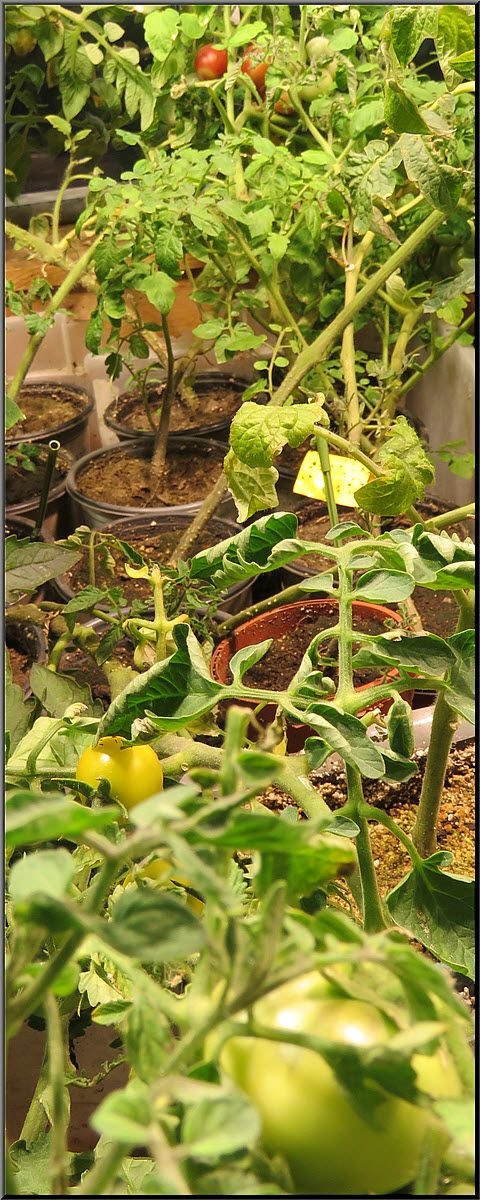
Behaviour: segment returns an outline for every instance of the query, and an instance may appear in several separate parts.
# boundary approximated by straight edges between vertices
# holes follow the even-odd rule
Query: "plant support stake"
[[[48,445],[48,455],[46,464],[45,473],[35,526],[31,537],[36,537],[40,532],[43,522],[47,506],[53,474],[61,444],[56,440],[51,440]]]

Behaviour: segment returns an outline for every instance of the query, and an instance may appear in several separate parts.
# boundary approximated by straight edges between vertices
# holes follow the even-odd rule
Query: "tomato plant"
[[[102,779],[106,779],[110,784],[112,796],[116,799],[128,810],[162,789],[163,785],[163,771],[157,756],[150,745],[129,746],[121,737],[106,737],[101,739],[96,746],[87,748],[80,757],[77,768],[77,779],[96,788]]]
[[[282,987],[254,1005],[253,1023],[284,1035],[284,1041],[269,1041],[261,1037],[238,1037],[224,1044],[221,1054],[222,1068],[251,1099],[262,1118],[262,1141],[268,1153],[284,1155],[290,1169],[296,1193],[332,1195],[393,1192],[414,1180],[430,1118],[428,1110],[395,1097],[380,1098],[371,1123],[348,1099],[327,1060],[319,1053],[289,1041],[289,1035],[313,1035],[332,1043],[333,1050],[362,1049],[387,1043],[395,1031],[374,1006],[333,995],[322,979],[312,974]],[[431,1055],[415,1055],[412,1061],[420,1091],[433,1098],[460,1096],[461,1086],[457,1072],[444,1050]]]
[[[194,64],[196,73],[199,79],[206,80],[212,80],[221,78],[227,72],[228,60],[228,55],[227,51],[211,44],[206,44],[199,49],[196,54]]]

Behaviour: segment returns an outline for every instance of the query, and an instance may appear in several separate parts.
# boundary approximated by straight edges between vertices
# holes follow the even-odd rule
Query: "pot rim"
[[[140,516],[124,517],[112,522],[108,522],[99,532],[114,533],[120,527],[130,524],[150,526],[154,524],[169,526],[173,524],[178,527],[187,527],[191,522],[191,514],[185,513],[175,514],[168,510],[150,518],[148,510],[144,510]],[[64,601],[68,601],[76,595],[70,587],[64,574],[55,578],[52,582]],[[224,592],[225,598],[235,596],[250,587],[256,577],[235,584]],[[234,522],[229,519],[218,517],[215,513],[210,521],[215,521],[225,527],[232,537],[239,532]],[[230,614],[226,613],[225,620]]]
[[[203,501],[194,501],[179,505],[164,505],[158,508],[152,507],[127,507],[99,501],[85,495],[77,486],[76,481],[79,473],[87,464],[98,458],[122,453],[133,457],[139,451],[144,451],[143,457],[147,457],[150,451],[150,442],[143,436],[112,447],[102,447],[83,456],[73,464],[66,478],[66,490],[68,495],[84,507],[103,514],[118,514],[118,519],[151,514],[152,518],[156,518],[160,513],[195,513]],[[204,453],[207,447],[211,447],[223,459],[228,449],[226,445],[213,439],[203,439],[189,435],[171,434],[168,440],[168,447],[173,450],[187,443],[187,449],[197,447]]]
[[[114,414],[121,401],[125,401],[130,397],[134,398],[134,393],[127,390],[118,395],[109,403],[104,415],[105,424],[125,440],[132,440],[141,436],[151,441],[154,435],[150,430],[129,430]],[[221,386],[227,386],[241,393],[249,386],[249,381],[234,376],[213,371],[205,371],[199,373],[195,380],[195,384],[208,386],[217,383]],[[232,418],[226,417],[207,425],[193,426],[184,432],[186,436],[199,437],[223,431],[229,427]],[[165,379],[159,378],[156,386],[160,386],[167,380],[165,375]],[[182,436],[182,431],[175,431],[171,436]]]
[[[85,425],[94,406],[94,398],[90,396],[86,390],[78,385],[57,383],[54,379],[40,382],[36,381],[29,383],[27,379],[24,385],[33,388],[43,388],[48,387],[50,383],[58,387],[75,392],[80,396],[84,396],[87,402],[81,413],[59,426],[56,426],[36,434],[18,436],[5,439],[6,448],[13,447],[24,442],[41,443],[46,443],[53,438],[57,438]]]
[[[65,494],[68,476],[74,464],[73,457],[67,448],[61,447],[60,452],[65,458],[65,473],[63,478],[55,487],[50,489],[46,511],[47,515],[53,503],[57,501]],[[17,502],[10,505],[6,503],[4,513],[5,519],[12,518],[32,510],[36,513],[40,500],[41,494],[41,490],[33,496],[26,500]],[[48,444],[44,443],[46,449],[48,449]]]
[[[299,600],[286,605],[278,606],[268,612],[257,615],[240,624],[228,635],[219,641],[213,652],[210,664],[210,670],[212,677],[218,682],[226,684],[227,680],[222,678],[218,663],[224,646],[229,644],[238,633],[259,623],[267,621],[282,613],[295,611],[299,613],[301,609],[313,606],[316,610],[333,605],[338,607],[338,600],[325,597],[309,600]],[[374,612],[384,617],[393,620],[396,625],[401,625],[402,621],[399,614],[383,605],[353,600],[352,605],[353,612],[366,609],[370,612]],[[366,684],[356,686],[354,690],[359,692],[374,686],[378,682],[374,680]],[[394,679],[398,677],[398,671],[394,667],[384,674],[387,679]],[[227,663],[227,669],[234,651],[232,650]],[[334,696],[326,699],[334,699]]]

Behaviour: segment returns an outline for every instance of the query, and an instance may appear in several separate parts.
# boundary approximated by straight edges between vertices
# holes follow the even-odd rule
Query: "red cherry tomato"
[[[291,115],[295,110],[290,100],[288,93],[284,91],[274,105],[275,112],[281,115]]]
[[[242,72],[249,76],[261,96],[265,95],[265,79],[268,68],[272,60],[263,58],[263,50],[252,44],[247,47],[247,50],[242,62]]]
[[[226,73],[228,64],[228,55],[226,50],[221,49],[217,49],[211,44],[206,44],[199,49],[196,55],[194,64],[196,73],[199,79],[204,80],[208,80],[219,79]]]

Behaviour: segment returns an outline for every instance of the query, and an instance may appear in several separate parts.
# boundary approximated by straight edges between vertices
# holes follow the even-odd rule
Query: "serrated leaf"
[[[416,183],[423,194],[433,206],[450,213],[455,210],[463,188],[463,177],[460,171],[444,163],[437,163],[422,139],[413,135],[413,131],[408,131],[399,138],[399,145],[401,150],[406,173],[409,179]]]
[[[34,663],[31,669],[29,678],[32,691],[50,717],[61,717],[71,705],[79,703],[85,705],[90,714],[95,711],[89,684],[82,685],[70,676],[51,671],[42,664]]]
[[[14,848],[62,838],[74,837],[89,829],[101,829],[109,826],[118,818],[119,810],[113,806],[100,809],[90,809],[57,793],[43,793],[37,794],[31,791],[19,791],[7,796],[6,803],[6,827],[5,846]]]
[[[79,551],[61,547],[54,543],[32,542],[28,539],[18,539],[13,535],[5,540],[5,576],[6,602],[11,603],[15,597],[24,593],[32,593],[42,584],[71,569],[82,555]]]
[[[301,543],[295,540],[298,526],[297,517],[291,513],[278,512],[257,520],[240,532],[210,548],[203,550],[193,557],[190,563],[190,574],[192,579],[203,579],[213,583],[219,588],[225,589],[242,580],[275,568],[288,560],[282,556],[290,552],[301,553]]]
[[[229,489],[236,504],[239,522],[244,522],[260,511],[270,510],[276,507],[278,500],[275,485],[279,477],[278,472],[275,467],[250,467],[236,457],[234,450],[230,450],[224,461],[224,469]]]
[[[347,763],[358,770],[367,778],[381,778],[385,772],[385,766],[381,753],[368,736],[366,729],[357,717],[340,712],[330,703],[317,702],[309,706],[306,712],[300,714],[288,701],[285,705],[285,710],[292,720],[297,722],[302,721],[317,730],[322,740]]]
[[[250,467],[271,467],[274,459],[288,443],[293,449],[299,447],[313,432],[315,424],[323,417],[324,406],[323,399],[309,404],[296,404],[286,407],[264,406],[248,402],[244,403],[233,419],[230,434],[230,442],[233,452],[242,463]]]
[[[244,1095],[233,1093],[216,1100],[204,1100],[188,1107],[182,1126],[182,1140],[185,1154],[199,1162],[210,1162],[235,1153],[251,1146],[257,1141],[260,1131],[260,1117],[257,1111]]]
[[[438,856],[434,855],[414,867],[404,879],[387,895],[387,906],[395,922],[408,930],[438,958],[452,969],[465,974],[472,980],[475,976],[475,882],[439,870],[436,860]]]
[[[137,288],[145,294],[152,305],[157,308],[162,315],[167,315],[170,311],[173,305],[175,297],[175,287],[171,278],[163,271],[159,271],[137,282]]]
[[[28,899],[37,892],[50,896],[63,896],[68,889],[75,873],[75,862],[70,853],[64,849],[59,847],[55,849],[44,850],[25,855],[14,863],[10,871],[8,886],[10,898],[14,904]]]
[[[395,133],[425,134],[429,132],[428,126],[422,116],[414,102],[406,92],[393,80],[386,84],[384,99],[384,111],[385,121]]]

